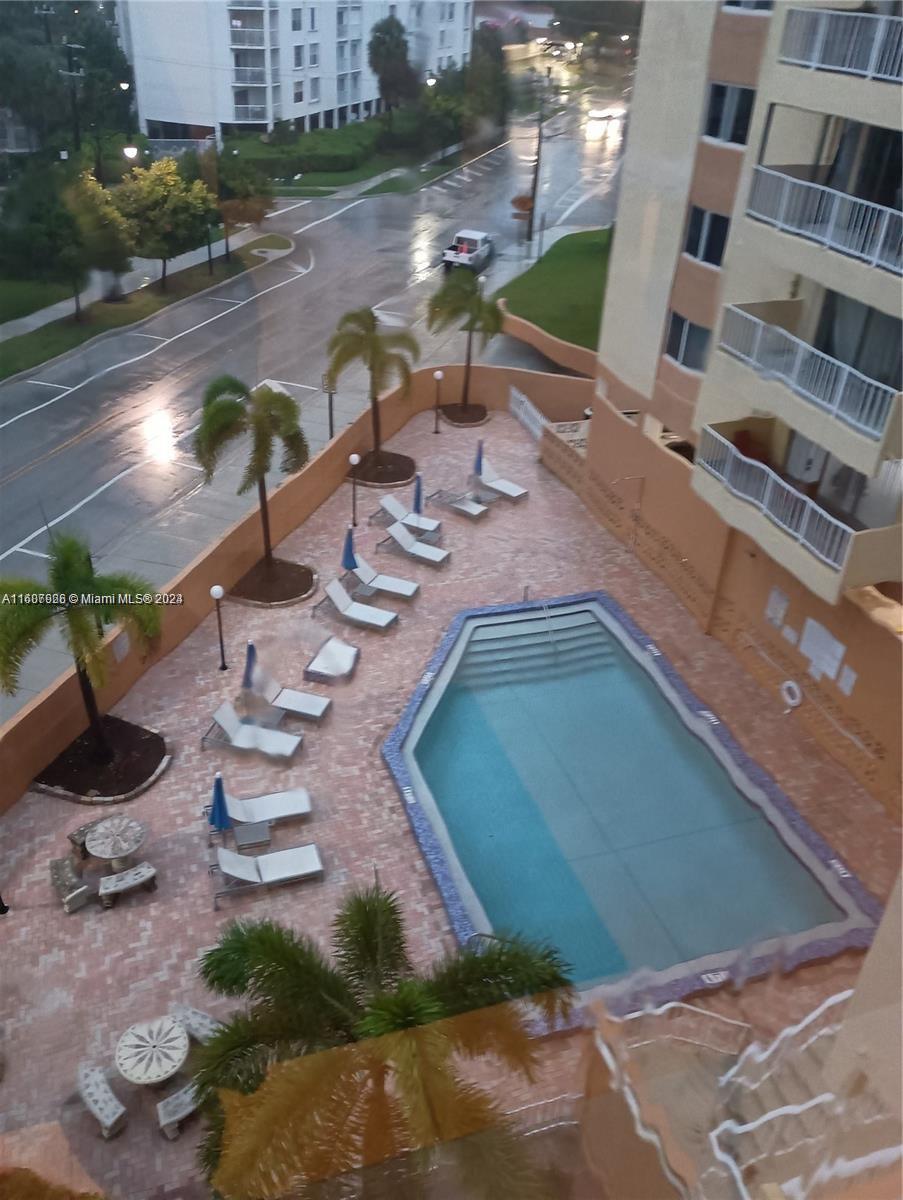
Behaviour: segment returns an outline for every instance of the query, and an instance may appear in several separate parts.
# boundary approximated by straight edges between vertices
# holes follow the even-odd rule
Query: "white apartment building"
[[[118,9],[122,43],[134,70],[140,129],[154,139],[196,139],[244,129],[270,130],[276,121],[290,120],[299,131],[337,127],[380,111],[378,83],[367,64],[367,48],[373,24],[390,15],[397,16],[407,30],[411,63],[424,75],[469,61],[474,4],[460,0],[406,0],[402,2],[326,0],[300,4],[297,0],[121,0]]]

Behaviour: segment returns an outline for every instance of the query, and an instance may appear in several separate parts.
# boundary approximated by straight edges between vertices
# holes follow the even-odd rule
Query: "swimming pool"
[[[705,709],[650,639],[603,592],[539,603],[468,611],[455,620],[384,751],[459,938],[474,932],[516,930],[546,938],[561,950],[581,987],[616,981],[646,967],[672,995],[722,981],[741,949],[747,975],[777,951],[798,961],[868,942],[880,909],[826,844],[805,823],[770,777],[748,759],[715,715]]]

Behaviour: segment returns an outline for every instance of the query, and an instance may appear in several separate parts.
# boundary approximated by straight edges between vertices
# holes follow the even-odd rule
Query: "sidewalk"
[[[0,325],[0,342],[25,334],[52,322],[72,315],[75,310],[74,297],[62,301]],[[131,293],[159,279],[161,275],[161,260],[134,257],[132,269],[120,278],[123,293]],[[89,282],[80,295],[80,304],[85,306],[103,298],[109,287],[109,274],[92,270]],[[167,261],[167,276],[207,261],[207,247],[205,245]],[[263,235],[257,227],[247,227],[230,237],[230,249],[235,249]],[[214,259],[225,254],[225,239],[212,243],[211,250]]]

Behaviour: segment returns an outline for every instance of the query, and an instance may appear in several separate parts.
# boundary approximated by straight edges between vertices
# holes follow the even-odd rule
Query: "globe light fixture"
[[[627,43],[630,39],[630,34],[623,34],[619,36],[622,43]]]
[[[431,75],[426,80],[426,85],[430,88],[436,87],[437,82],[437,78]]]
[[[128,145],[123,148],[123,154],[127,159],[131,161],[135,160],[138,155],[139,151],[137,147],[133,145]]]
[[[356,453],[351,453],[348,460],[351,468],[352,496],[352,526],[357,527],[356,510],[357,512],[356,499],[357,475],[357,468],[361,461],[360,455]]]

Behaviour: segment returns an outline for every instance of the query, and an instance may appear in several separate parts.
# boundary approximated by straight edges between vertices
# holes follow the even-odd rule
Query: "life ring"
[[[785,680],[781,685],[780,689],[782,698],[787,707],[787,711],[797,708],[801,705],[803,697],[802,691],[798,683],[793,680]]]

